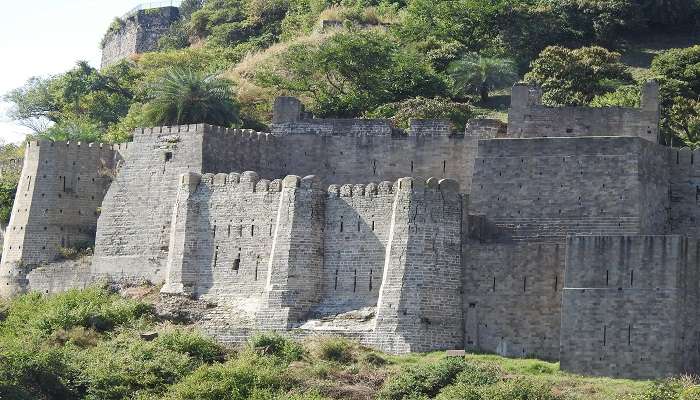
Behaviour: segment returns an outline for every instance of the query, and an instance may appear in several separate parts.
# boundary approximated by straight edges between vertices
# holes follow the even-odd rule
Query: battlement
[[[546,107],[541,102],[542,92],[540,88],[522,84],[514,84],[511,96],[511,105],[508,116],[508,136],[521,138],[542,137],[612,136],[633,136],[640,137],[655,143],[659,142],[659,86],[657,82],[651,81],[646,83],[643,89],[640,108],[618,107],[595,108],[591,107]]]

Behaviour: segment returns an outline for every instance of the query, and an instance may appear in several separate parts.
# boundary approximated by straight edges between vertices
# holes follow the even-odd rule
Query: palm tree
[[[461,96],[468,94],[479,94],[483,103],[487,100],[490,91],[507,87],[514,83],[518,78],[514,61],[509,59],[482,56],[476,53],[468,53],[462,58],[451,63],[448,67],[448,72],[454,82],[453,87],[454,95]]]
[[[238,107],[232,96],[231,82],[213,75],[206,75],[192,70],[180,68],[174,68],[165,72],[163,76],[151,87],[150,100],[145,106],[144,117],[146,122],[155,125],[174,125],[204,123],[222,126],[229,126],[234,122],[238,122]]]

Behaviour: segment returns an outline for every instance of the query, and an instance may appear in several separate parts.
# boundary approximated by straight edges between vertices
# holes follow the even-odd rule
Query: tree
[[[474,53],[469,53],[462,58],[451,63],[448,68],[448,72],[453,80],[453,91],[455,95],[460,96],[467,94],[479,94],[482,102],[487,100],[490,91],[504,88],[513,84],[518,78],[515,64],[512,60],[492,57],[487,57]]]
[[[99,71],[82,61],[72,69],[62,74],[46,78],[32,78],[23,86],[9,92],[3,99],[13,104],[10,115],[21,123],[34,129],[37,134],[42,134],[53,124],[68,124],[80,121],[96,126],[98,139],[111,126],[119,122],[127,113],[131,104],[137,100],[137,83],[141,76],[131,63],[125,61]]]
[[[700,101],[679,97],[674,99],[673,104],[664,119],[664,127],[666,131],[671,133],[680,140],[683,144],[692,148],[696,148],[700,147]]]
[[[389,34],[373,30],[339,33],[317,45],[292,45],[281,57],[277,64],[264,68],[255,75],[259,85],[312,98],[314,111],[320,116],[357,117],[385,103],[398,101],[417,96],[431,97],[445,91],[445,84],[429,63],[416,53],[398,45]]]
[[[541,86],[543,90],[543,103],[550,105],[587,105],[595,96],[614,91],[616,87],[632,82],[632,77],[626,66],[620,60],[620,54],[597,46],[572,49],[556,46],[549,46],[531,63],[531,70],[525,76],[525,80],[529,83]]]
[[[179,68],[173,68],[165,73],[159,81],[151,87],[151,97],[144,107],[144,121],[153,125],[175,125],[201,123],[207,123],[222,126],[229,126],[238,121],[238,105],[233,99],[230,82],[213,74],[207,75],[191,70]]]
[[[678,96],[689,98],[700,98],[700,44],[692,47],[668,50],[655,57],[652,62],[652,72],[660,77],[662,91],[662,95],[668,100]]]
[[[366,114],[365,117],[372,118],[387,118],[392,120],[396,126],[405,129],[409,128],[411,119],[447,119],[451,121],[459,132],[463,132],[466,124],[469,119],[475,115],[469,104],[455,102],[447,98],[425,98],[420,96],[398,102],[385,104]]]

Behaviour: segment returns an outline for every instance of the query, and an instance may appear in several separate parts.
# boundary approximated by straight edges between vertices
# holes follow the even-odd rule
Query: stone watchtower
[[[106,67],[131,56],[155,50],[159,39],[168,29],[171,25],[179,19],[179,8],[172,6],[149,8],[140,5],[120,18],[117,18],[106,34],[101,45],[102,53],[101,67]]]

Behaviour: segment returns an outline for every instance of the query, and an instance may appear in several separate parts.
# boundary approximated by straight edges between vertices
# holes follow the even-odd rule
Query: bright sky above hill
[[[99,42],[114,17],[122,15],[144,1],[140,0],[0,0],[0,52],[2,56],[0,64],[0,95],[20,86],[32,76],[46,76],[63,72],[71,68],[77,60],[86,60],[95,67],[99,67],[100,59]],[[20,142],[28,130],[13,122],[7,117],[8,104],[0,101],[0,141]]]

